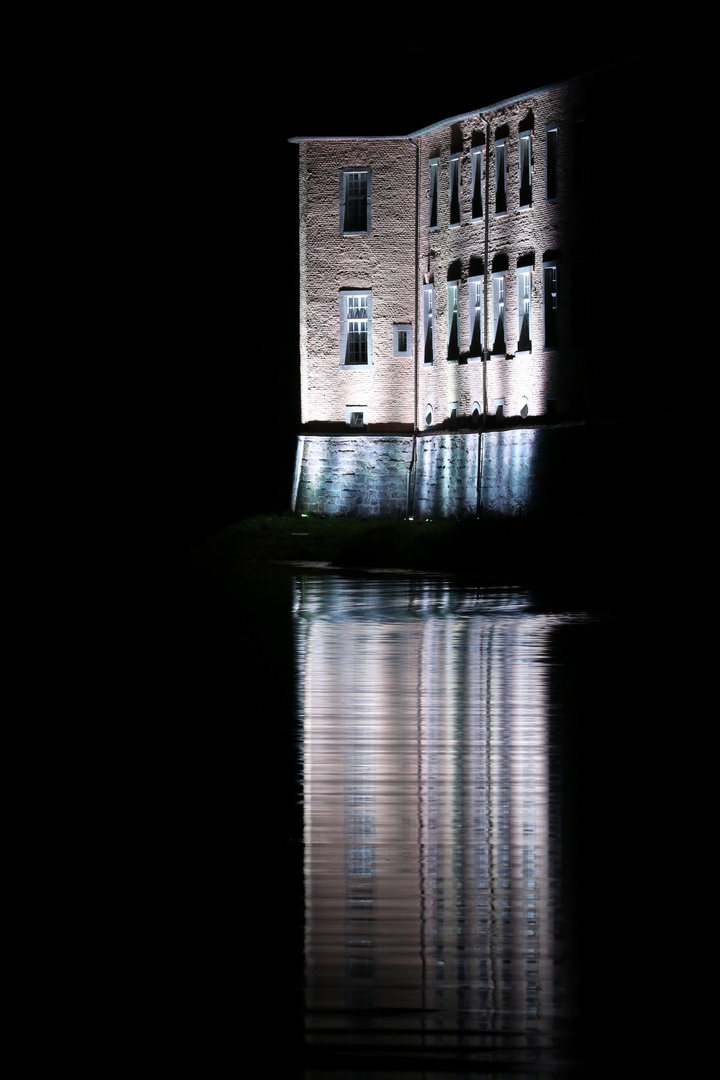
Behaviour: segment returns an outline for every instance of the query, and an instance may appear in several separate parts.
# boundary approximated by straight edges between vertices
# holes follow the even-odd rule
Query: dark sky
[[[286,141],[293,135],[405,134],[431,123],[644,51],[667,40],[665,28],[656,26],[650,39],[640,34],[617,33],[606,9],[603,22],[560,43],[556,28],[546,36],[552,47],[541,48],[542,32],[478,34],[474,58],[464,39],[467,20],[461,18],[447,42],[447,19],[424,36],[410,35],[398,20],[388,19],[378,45],[366,45],[356,27],[330,50],[327,26],[338,27],[337,8],[330,25],[278,17],[275,9],[247,33],[233,23],[157,27],[129,57],[123,164],[127,183],[127,241],[133,255],[128,304],[131,378],[141,386],[131,420],[138,520],[156,532],[161,546],[169,536],[197,535],[253,510],[285,509],[289,501],[294,443],[299,419],[297,260],[297,147]],[[491,53],[495,63],[482,62],[482,51]]]

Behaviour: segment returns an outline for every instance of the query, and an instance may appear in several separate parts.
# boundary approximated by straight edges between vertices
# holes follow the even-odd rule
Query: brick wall
[[[393,358],[393,324],[412,324],[415,299],[415,193],[416,149],[408,140],[384,141],[342,140],[300,143],[301,377],[302,423],[345,423],[347,406],[365,406],[370,424],[413,426],[414,358]],[[372,364],[369,368],[343,367],[340,356],[340,289],[372,290]],[[340,235],[340,170],[354,167],[371,168],[372,211],[370,235]]]

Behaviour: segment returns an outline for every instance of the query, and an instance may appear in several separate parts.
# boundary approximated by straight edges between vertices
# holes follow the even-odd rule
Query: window
[[[448,361],[457,361],[459,358],[459,337],[458,314],[458,282],[448,282],[447,287],[447,297],[448,303],[447,307],[448,319]]]
[[[361,428],[367,426],[367,406],[346,406],[346,424],[351,427],[356,428]]]
[[[517,276],[518,329],[518,337],[517,352],[531,352],[531,296],[532,272],[530,268],[518,269]]]
[[[458,401],[453,401],[449,403],[449,419],[452,421],[457,421],[458,417]]]
[[[505,139],[495,141],[495,162],[496,214],[506,213],[507,209],[506,188],[506,150]]]
[[[556,262],[544,262],[543,267],[544,307],[544,343],[547,348],[557,347],[559,343],[558,296],[558,267]]]
[[[483,216],[483,147],[473,148],[472,155],[472,220],[480,220]]]
[[[370,366],[372,358],[371,345],[371,291],[342,290],[340,294],[340,348],[341,364],[348,366]]]
[[[493,404],[494,414],[496,418],[504,418],[505,397],[495,398]]]
[[[482,356],[483,340],[483,278],[479,276],[468,279],[469,306],[469,333],[470,349],[469,354],[470,358]]]
[[[433,420],[433,413],[432,404],[428,403],[425,410],[425,423],[427,427],[432,426]]]
[[[546,133],[546,196],[548,201],[552,201],[558,198],[558,131],[557,126],[548,126]]]
[[[529,131],[519,133],[519,177],[520,195],[519,204],[522,209],[531,206],[532,200],[532,158],[531,135]]]
[[[429,159],[429,228],[432,230],[437,228],[438,222],[438,185],[439,163],[437,158]]]
[[[460,198],[459,194],[460,178],[460,154],[457,153],[450,156],[449,171],[450,218],[449,226],[454,227],[460,225]]]
[[[371,169],[340,169],[340,233],[344,235],[353,234],[368,235],[371,230]]]
[[[393,327],[393,357],[412,357],[412,338],[411,333],[412,329],[411,324],[395,324]]]
[[[424,341],[424,362],[427,364],[432,364],[434,360],[434,344],[433,321],[434,317],[433,312],[434,289],[433,285],[423,285],[423,319]]]
[[[492,354],[497,355],[506,355],[505,326],[505,271],[494,273],[492,278],[493,298],[493,341]]]

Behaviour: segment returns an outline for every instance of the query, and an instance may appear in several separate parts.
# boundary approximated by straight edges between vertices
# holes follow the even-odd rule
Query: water
[[[304,1034],[308,1065],[349,1064],[415,1074],[499,1067],[558,1068],[574,1061],[577,1053],[577,957],[567,927],[570,912],[563,866],[562,746],[551,683],[552,638],[561,626],[586,621],[587,615],[536,611],[526,594],[455,587],[441,579],[368,580],[306,575],[297,581],[295,604],[303,804],[304,950]]]
[[[178,878],[168,932],[168,980],[182,987],[201,1038],[203,1065],[218,1046],[302,1080],[416,1080],[448,1077],[610,1075],[620,1046],[628,1064],[627,1032],[645,1031],[632,1045],[647,1060],[646,986],[656,976],[656,942],[647,932],[663,825],[657,796],[662,786],[642,717],[653,710],[638,622],[554,604],[517,589],[482,589],[443,577],[343,574],[290,567],[242,568],[227,564],[171,590],[175,599],[153,698],[161,739],[155,772],[162,770],[167,816],[176,822]],[[162,866],[174,862],[162,837]]]

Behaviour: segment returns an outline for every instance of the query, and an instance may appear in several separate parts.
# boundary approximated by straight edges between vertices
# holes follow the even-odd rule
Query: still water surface
[[[665,673],[671,669],[667,620],[647,615],[621,618],[514,589],[483,589],[448,577],[338,573],[298,567],[249,567],[227,561],[170,581],[162,635],[150,626],[153,719],[140,738],[149,794],[141,832],[147,837],[142,894],[157,880],[159,902],[152,919],[149,1017],[156,1023],[160,984],[177,1047],[194,1031],[204,1063],[212,1049],[244,1061],[247,1054],[284,1078],[431,1080],[454,1076],[609,1076],[621,1058],[625,1075],[643,1075],[651,1044],[664,1054],[664,1033],[677,997],[665,975],[672,948],[656,917],[678,846],[672,765],[664,757]]]
[[[355,1076],[364,1068],[373,1075],[440,1076],[462,1072],[560,1075],[575,1063],[578,1050],[577,964],[572,879],[564,860],[563,743],[563,703],[553,697],[554,642],[560,629],[588,622],[588,613],[543,611],[523,592],[460,586],[442,578],[396,577],[373,578],[298,572],[293,604],[298,680],[299,745],[302,798],[304,918],[303,1035],[306,1077]]]

